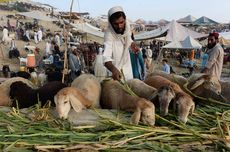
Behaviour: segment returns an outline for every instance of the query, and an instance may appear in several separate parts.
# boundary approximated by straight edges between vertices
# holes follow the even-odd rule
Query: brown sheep
[[[188,82],[188,80],[184,77],[179,75],[173,74],[168,74],[162,71],[157,70],[147,75],[147,77],[156,76],[161,76],[175,83],[177,83],[180,87],[184,87],[182,86]]]
[[[175,96],[175,94],[173,90],[170,86],[164,86],[159,89],[158,90],[153,87],[148,85],[142,81],[138,79],[130,79],[132,80],[128,80],[127,83],[128,85],[134,93],[140,97],[147,99],[153,102],[156,108],[159,104],[160,110],[160,114],[164,116],[168,114],[168,108],[171,101]],[[157,100],[158,101],[160,102],[158,104]],[[158,97],[158,100],[157,99]]]
[[[170,85],[173,89],[177,97],[174,101],[174,105],[176,103],[178,106],[178,109],[180,109],[178,114],[179,120],[180,120],[185,123],[186,123],[187,119],[188,118],[184,118],[185,115],[186,117],[192,107],[192,105],[195,105],[191,96],[186,93],[181,89],[179,85],[163,77],[159,76],[152,76],[147,78],[146,78],[144,82],[149,85],[158,89],[163,86],[167,86]],[[179,107],[183,107],[183,109],[179,108]]]
[[[121,110],[134,112],[131,118],[131,123],[136,124],[138,124],[140,120],[141,121],[145,124],[147,124],[153,126],[155,123],[155,108],[153,103],[146,99],[131,95],[124,90],[122,86],[118,81],[110,80],[111,81],[107,81],[102,84],[101,104],[102,108],[112,109],[116,109]]]
[[[195,94],[198,96],[204,97],[207,98],[212,98],[218,100],[223,100],[220,95],[221,95],[221,86],[220,82],[217,77],[213,75],[203,74],[196,74],[192,76],[189,79],[188,89],[189,89]]]

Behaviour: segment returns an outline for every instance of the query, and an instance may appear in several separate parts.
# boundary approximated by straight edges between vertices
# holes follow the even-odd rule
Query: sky
[[[141,18],[147,21],[157,21],[161,19],[165,19],[170,21],[174,19],[176,20],[184,17],[188,15],[191,15],[197,18],[204,16],[208,17],[218,22],[225,23],[230,23],[230,15],[229,11],[230,5],[230,0],[74,0],[73,11],[80,12],[89,12],[91,17],[96,17],[102,15],[106,15],[109,9],[114,6],[122,6],[125,12],[127,17],[133,21]],[[70,6],[71,0],[32,0],[35,1],[40,2],[45,4],[49,4],[63,11],[70,11]]]

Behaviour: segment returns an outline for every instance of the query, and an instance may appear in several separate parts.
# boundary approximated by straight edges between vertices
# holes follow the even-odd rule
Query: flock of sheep
[[[82,74],[71,83],[70,87],[58,81],[45,82],[45,75],[40,76],[44,79],[36,79],[36,73],[31,73],[31,76],[33,83],[27,79],[19,77],[11,78],[0,84],[0,106],[10,106],[22,108],[26,108],[36,104],[40,101],[41,105],[45,105],[50,100],[52,106],[56,106],[56,110],[60,118],[66,119],[71,108],[73,108],[75,112],[80,112],[84,109],[89,108],[93,108],[116,109],[126,111],[133,112],[129,123],[138,124],[140,121],[144,124],[154,126],[155,122],[155,108],[159,108],[160,114],[164,116],[168,115],[171,104],[174,111],[177,111],[177,115],[179,120],[185,123],[188,121],[188,115],[193,113],[195,107],[195,103],[192,97],[182,89],[184,84],[188,84],[188,89],[198,96],[209,97],[212,93],[214,98],[219,99],[219,98],[223,99],[220,94],[221,92],[221,85],[218,79],[214,76],[202,74],[195,75],[188,79],[178,75],[169,75],[160,71],[156,71],[148,75],[144,81],[141,81],[137,79],[128,80],[127,84],[131,90],[136,94],[132,96],[119,81],[111,80],[103,81],[101,84],[94,75],[88,74]],[[40,87],[36,87],[37,81],[42,82]]]

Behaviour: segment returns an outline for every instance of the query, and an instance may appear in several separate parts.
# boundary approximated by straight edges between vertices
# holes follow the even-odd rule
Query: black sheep
[[[26,85],[25,83],[21,82],[17,81],[19,82],[14,82],[10,87],[10,96],[12,100],[12,106],[15,107],[16,107],[16,100],[18,103],[18,107],[21,108],[25,108],[29,107],[38,103],[38,98],[41,103],[42,106],[44,106],[47,102],[49,100],[51,101],[51,105],[54,106],[55,106],[54,101],[54,97],[58,91],[65,87],[66,87],[66,85],[60,82],[56,81],[50,82],[38,89],[33,89]]]

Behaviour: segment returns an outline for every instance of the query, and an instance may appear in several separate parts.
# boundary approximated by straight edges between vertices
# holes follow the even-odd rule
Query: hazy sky
[[[128,17],[129,18],[134,21],[140,18],[142,18],[148,21],[149,20],[156,21],[160,19],[165,19],[170,21],[173,19],[178,19],[186,16],[190,14],[197,18],[204,16],[208,17],[218,22],[230,22],[230,15],[229,11],[230,7],[230,0],[74,0],[74,5],[73,10],[79,12],[89,12],[90,16],[94,17],[107,14],[108,11],[111,7],[119,5],[123,7]],[[49,4],[59,9],[59,10],[63,10],[68,11],[70,7],[71,0],[33,0],[43,3]]]

